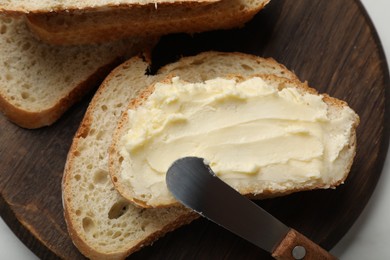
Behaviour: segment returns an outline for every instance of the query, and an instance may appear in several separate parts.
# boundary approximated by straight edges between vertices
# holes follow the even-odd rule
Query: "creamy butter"
[[[348,145],[355,114],[349,107],[340,110],[338,118],[330,118],[327,104],[323,100],[323,96],[306,93],[302,94],[297,88],[289,87],[279,90],[258,77],[242,81],[218,78],[199,83],[186,83],[175,77],[171,83],[157,83],[155,89],[143,105],[128,111],[130,130],[120,139],[123,146],[121,154],[124,158],[121,178],[134,192],[137,199],[144,200],[150,205],[170,204],[175,201],[168,192],[165,182],[165,173],[174,160],[186,156],[204,157],[217,175],[243,194],[248,185],[256,188],[251,192],[258,193],[268,189],[283,190],[298,184],[309,185],[316,183],[334,183],[333,179],[341,179],[345,172],[336,173],[334,164],[340,153]]]

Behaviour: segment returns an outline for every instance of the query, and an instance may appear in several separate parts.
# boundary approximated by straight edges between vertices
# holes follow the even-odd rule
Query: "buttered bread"
[[[109,173],[108,152],[115,129],[122,113],[127,110],[128,100],[142,101],[139,97],[141,92],[154,82],[158,82],[165,78],[172,73],[187,81],[196,82],[234,73],[249,77],[255,74],[272,74],[291,79],[296,79],[295,75],[273,60],[240,53],[205,52],[194,56],[183,58],[162,68],[154,75],[147,75],[146,71],[150,64],[139,57],[132,58],[113,71],[102,84],[91,102],[79,129],[76,134],[69,152],[64,172],[62,190],[65,217],[68,230],[72,240],[82,254],[91,259],[123,259],[128,255],[150,244],[158,238],[180,226],[188,223],[197,217],[196,214],[182,207],[177,207],[150,209],[140,208],[125,200],[116,190],[111,181]],[[116,165],[111,165],[113,171]]]
[[[290,193],[295,191],[335,187],[344,181],[349,171],[355,152],[355,130],[359,119],[355,112],[343,102],[325,95],[320,95],[305,84],[298,81],[272,75],[258,75],[244,78],[240,76],[220,77],[198,82],[188,82],[175,77],[156,83],[145,92],[146,98],[129,108],[119,125],[120,133],[114,139],[114,144],[117,155],[112,158],[118,161],[119,169],[111,172],[114,184],[119,192],[126,198],[143,207],[153,207],[170,206],[177,203],[166,187],[165,174],[169,167],[176,159],[187,156],[204,157],[218,176],[241,193],[249,196],[267,197]]]

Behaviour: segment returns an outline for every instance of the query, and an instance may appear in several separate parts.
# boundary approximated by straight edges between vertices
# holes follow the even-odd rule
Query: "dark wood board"
[[[345,234],[364,208],[374,189],[381,173],[389,141],[389,74],[384,54],[373,25],[359,1],[349,0],[272,0],[270,4],[242,29],[213,32],[190,36],[182,34],[164,37],[153,52],[153,70],[166,63],[177,59],[181,56],[191,55],[205,50],[238,51],[274,58],[295,72],[302,80],[306,80],[320,92],[326,92],[347,102],[362,118],[357,134],[358,140],[357,155],[349,176],[345,184],[335,190],[322,190],[298,193],[285,197],[257,202],[282,221],[298,230],[327,249],[331,249]],[[70,110],[53,126],[35,130],[22,129],[7,121],[5,117],[0,114],[0,210],[2,217],[20,239],[41,259],[83,259],[69,238],[63,216],[61,197],[61,181],[63,168],[73,135],[76,131],[91,97],[90,96]],[[269,259],[265,252],[204,219],[199,220],[168,234],[153,244],[132,255],[130,259]]]

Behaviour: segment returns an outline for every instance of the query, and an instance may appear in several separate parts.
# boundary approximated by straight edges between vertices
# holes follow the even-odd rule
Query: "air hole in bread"
[[[107,172],[102,170],[97,170],[99,171],[96,171],[93,178],[93,182],[96,184],[105,184],[107,182],[108,178],[107,179],[108,175]]]
[[[5,23],[10,24],[12,22],[12,18],[8,17],[2,17],[2,22]]]
[[[141,226],[141,230],[144,231],[145,231],[147,226],[148,226],[149,223],[147,222],[143,222]]]
[[[253,69],[251,66],[244,64],[241,65],[241,66],[244,70],[249,71],[254,71],[254,67]]]
[[[89,133],[87,134],[90,136],[94,135],[96,131],[95,129],[90,129]]]
[[[7,26],[3,24],[0,28],[0,34],[5,34],[7,31]]]
[[[204,63],[203,59],[198,59],[200,60],[195,60],[191,63],[189,64],[192,65],[200,65]]]
[[[12,80],[13,78],[14,77],[10,74],[6,74],[5,78],[6,76],[6,80]]]
[[[81,216],[81,212],[82,214],[81,210],[76,210],[75,214],[76,212],[76,216]]]
[[[28,99],[30,95],[30,94],[26,92],[22,92],[21,95],[22,99]]]
[[[81,178],[82,177],[78,174],[76,175],[75,176],[76,181],[79,181]]]
[[[72,78],[70,76],[66,76],[64,79],[64,80],[66,83],[70,83]]]
[[[101,107],[102,111],[105,111],[109,108],[105,105],[102,105]]]
[[[128,209],[129,203],[123,200],[119,200],[121,201],[116,202],[111,208],[108,213],[108,218],[111,219],[117,219],[123,215]]]
[[[27,83],[26,83],[22,85],[22,88],[26,89],[30,89],[31,87],[31,85]]]
[[[117,238],[122,235],[122,232],[118,231],[117,232],[116,231],[112,237],[113,239]]]
[[[84,230],[86,233],[90,233],[95,228],[95,224],[91,218],[87,217],[86,217],[84,218],[83,218],[82,222],[82,226]]]
[[[124,161],[124,157],[122,156],[120,156],[118,160],[120,164],[121,163]]]
[[[88,189],[90,190],[92,190],[96,187],[92,184],[89,184]]]
[[[29,42],[27,42],[23,44],[22,49],[22,50],[26,51],[30,49],[31,45],[31,43]]]
[[[102,140],[104,137],[105,131],[99,131],[96,137],[97,140]]]

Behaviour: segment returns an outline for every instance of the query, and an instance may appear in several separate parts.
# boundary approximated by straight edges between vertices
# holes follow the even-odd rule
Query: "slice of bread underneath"
[[[165,35],[171,33],[196,33],[206,31],[221,29],[228,29],[243,26],[248,21],[270,1],[268,0],[255,0],[251,1],[241,0],[225,0],[210,4],[189,4],[182,3],[175,5],[154,5],[146,5],[137,8],[113,10],[102,12],[61,13],[35,14],[28,15],[28,24],[31,30],[42,40],[52,44],[63,45],[82,44],[94,42],[97,43],[127,37],[141,36],[145,37]]]
[[[125,39],[120,41],[97,45],[62,47],[48,45],[37,40],[26,27],[24,16],[14,16],[0,15],[0,111],[6,115],[9,120],[25,128],[36,128],[52,124],[72,105],[81,98],[93,88],[97,87],[113,68],[125,60],[134,55],[144,48],[152,45],[157,40],[148,40],[140,38]]]
[[[138,57],[134,57],[117,68],[108,76],[96,93],[74,138],[67,160],[63,178],[63,198],[65,217],[70,235],[74,243],[85,256],[97,259],[108,258],[112,259],[124,257],[152,242],[160,236],[173,229],[189,222],[198,216],[193,213],[180,207],[157,209],[145,209],[135,206],[126,200],[115,190],[110,178],[108,162],[108,151],[116,125],[122,112],[126,110],[129,101],[139,96],[142,91],[155,82],[162,80],[168,75],[172,73],[188,80],[200,81],[206,79],[236,73],[249,76],[257,73],[272,74],[291,79],[296,79],[295,75],[290,72],[283,66],[270,59],[264,59],[249,55],[234,53],[207,52],[193,57],[184,58],[172,64],[165,66],[154,76],[146,76],[148,64]]]
[[[146,5],[172,5],[184,3],[191,3],[195,4],[204,2],[206,4],[210,2],[218,1],[220,0],[179,0],[181,1],[173,0],[98,0],[84,0],[82,1],[76,0],[16,0],[16,1],[0,0],[0,12],[20,14],[29,13],[57,13],[77,11],[83,12],[91,10],[104,12],[109,9],[123,9],[130,10],[134,8],[141,8]]]
[[[356,113],[344,102],[325,94],[321,95],[300,80],[281,77],[279,71],[272,72],[251,67],[250,73],[238,64],[229,71],[224,70],[224,64],[215,62],[205,70],[181,66],[179,70],[169,70],[169,77],[152,85],[131,101],[128,109],[123,115],[114,136],[110,159],[110,171],[114,185],[118,192],[128,200],[142,207],[164,207],[178,204],[166,187],[165,174],[171,164],[177,159],[187,156],[195,156],[205,158],[218,176],[242,194],[255,198],[268,198],[305,190],[333,188],[344,182],[350,170],[356,150],[356,128],[360,119]],[[264,59],[263,63],[271,62]]]

